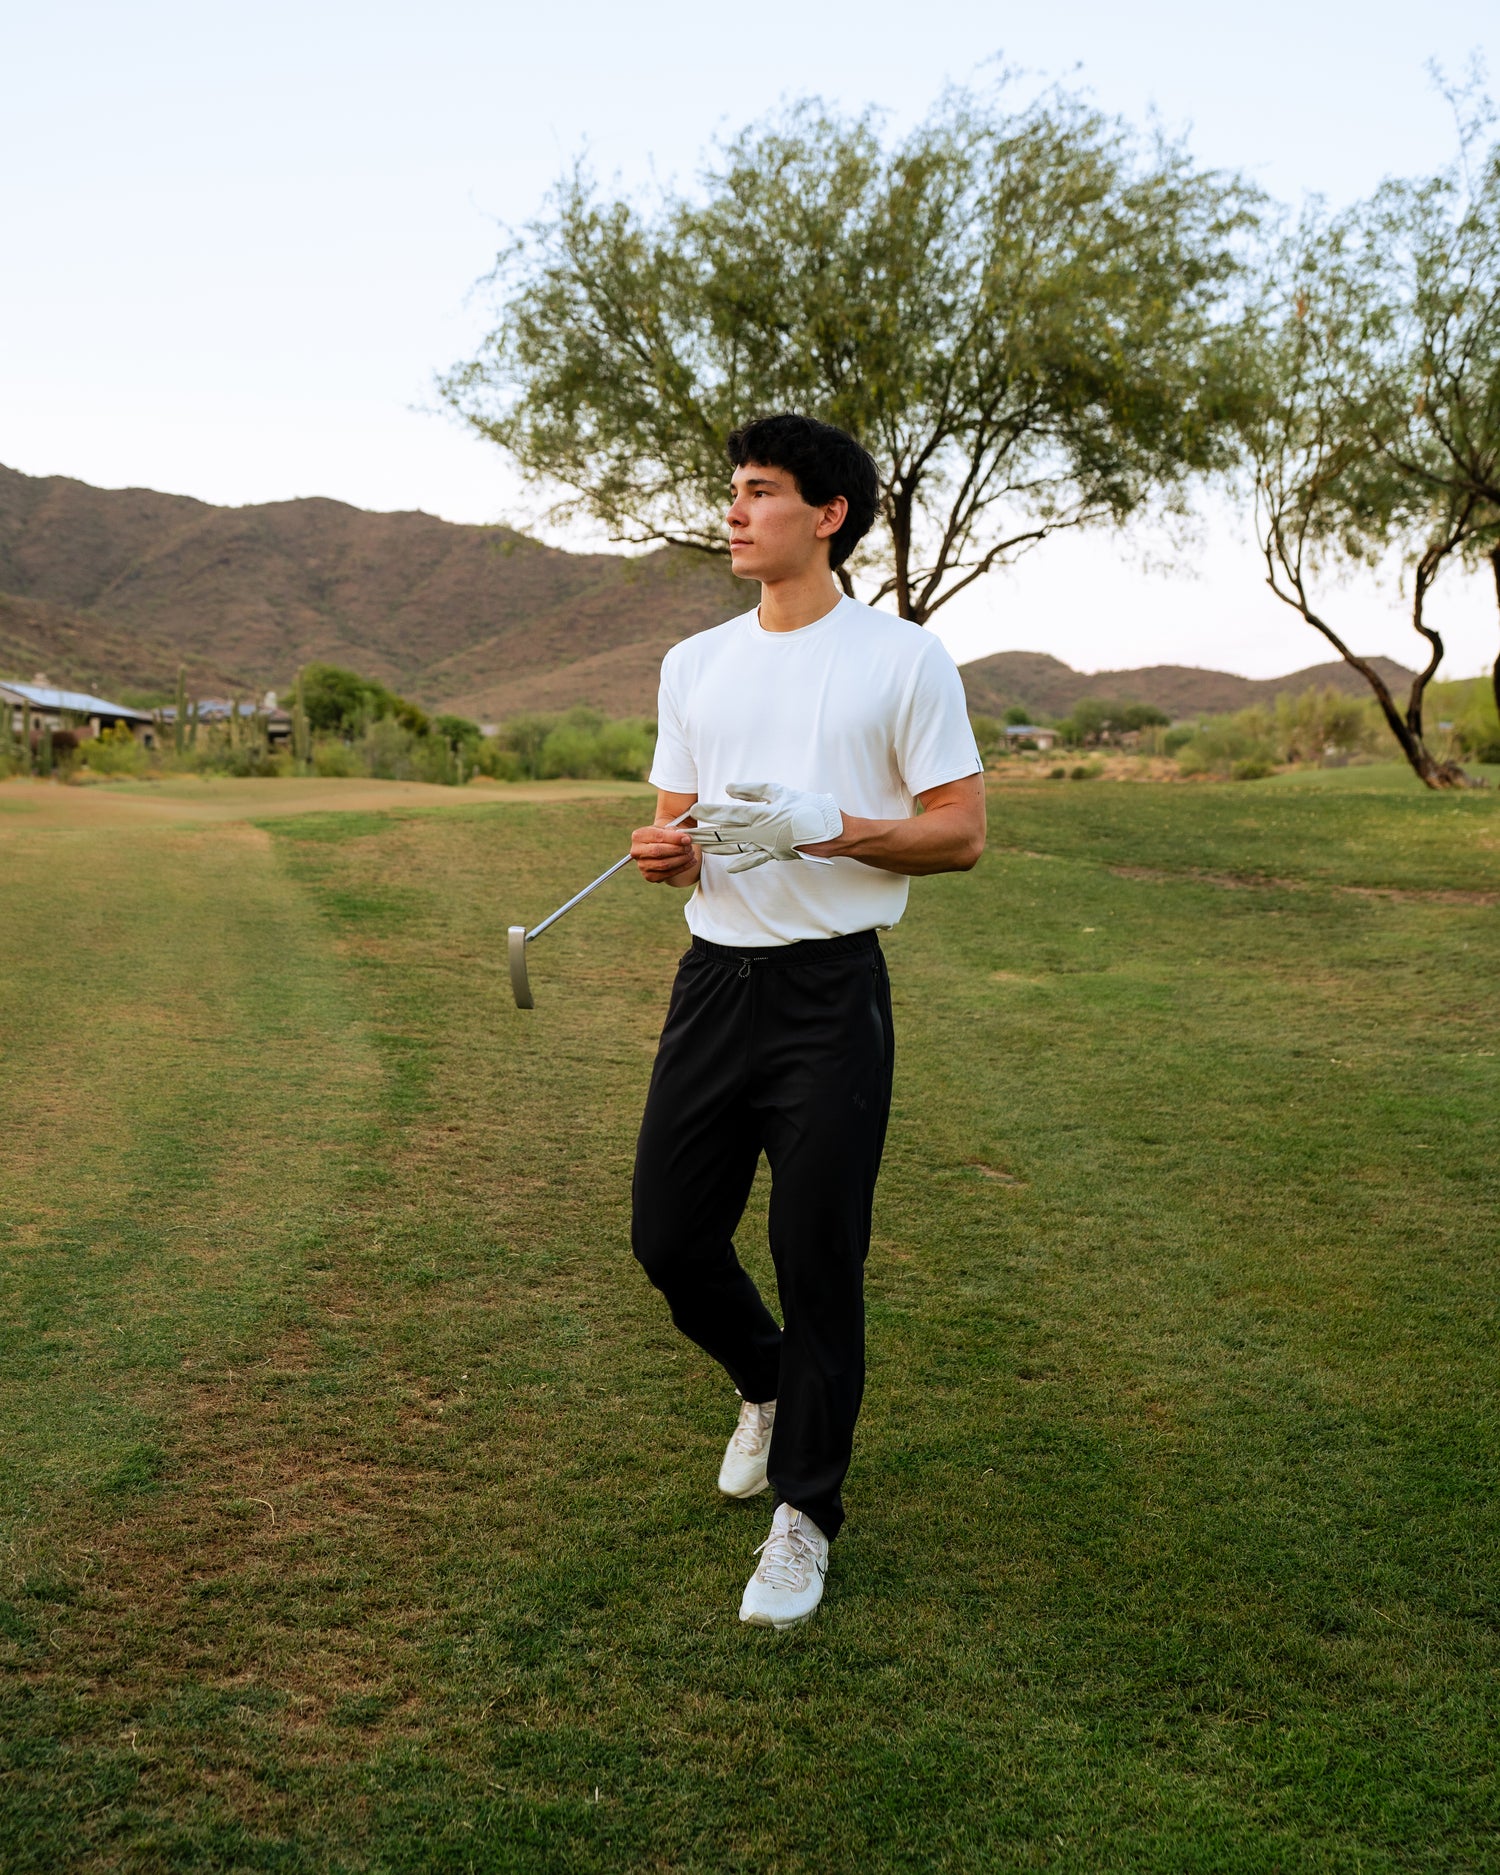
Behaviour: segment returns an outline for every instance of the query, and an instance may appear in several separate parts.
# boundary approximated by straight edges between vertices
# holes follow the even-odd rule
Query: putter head
[[[518,925],[508,927],[508,955],[511,984],[516,1005],[520,1009],[534,1009],[534,1000],[529,983],[526,952],[526,927]]]

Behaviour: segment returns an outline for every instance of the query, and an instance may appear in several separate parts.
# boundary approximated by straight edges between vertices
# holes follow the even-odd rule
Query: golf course
[[[738,1402],[671,1321],[628,1250],[634,1137],[683,927],[681,897],[626,872],[531,947],[532,1012],[512,1006],[505,929],[538,921],[622,853],[655,797],[630,782],[446,788],[339,780],[0,784],[0,1337],[1,1870],[790,1874],[888,1871],[1458,1871],[1500,1867],[1500,1407],[1496,1334],[1500,1173],[1500,790],[1432,794],[1393,764],[1226,784],[996,782],[980,867],[914,883],[908,918],[887,936],[897,1027],[896,1095],[868,1270],[869,1382],[824,1604],[807,1626],[778,1636],[735,1618],[770,1506],[719,1498],[713,1481]],[[763,1171],[739,1247],[769,1293]]]

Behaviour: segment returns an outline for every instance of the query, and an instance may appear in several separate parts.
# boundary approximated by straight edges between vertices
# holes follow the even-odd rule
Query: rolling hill
[[[69,478],[28,476],[0,466],[0,675],[34,676],[98,692],[171,690],[180,660],[198,694],[285,688],[299,664],[321,659],[354,667],[425,705],[484,720],[584,703],[616,715],[652,712],[660,657],[673,642],[746,609],[751,595],[718,563],[668,549],[634,558],[558,551],[506,527],[460,526],[420,512],[372,513],[319,497],[231,509],[143,489],[103,490]],[[1359,676],[1338,662],[1263,681],[1177,665],[1085,674],[1042,652],[1004,652],[963,667],[972,708],[998,714],[1011,704],[1059,715],[1086,695],[1153,703],[1174,715],[1232,709],[1285,692],[1329,684],[1358,692]],[[1377,660],[1393,680],[1410,680],[1398,664]]]
[[[64,477],[32,478],[0,467],[0,669],[96,689],[171,689],[180,659],[195,690],[285,687],[298,665],[316,658],[351,666],[426,704],[481,718],[576,701],[622,712],[654,706],[656,666],[671,643],[745,608],[745,589],[715,562],[668,550],[633,558],[560,552],[505,527],[458,526],[422,513],[373,514],[323,498],[230,509],[146,490],[102,490]]]
[[[1274,700],[1279,695],[1329,687],[1353,696],[1370,694],[1362,676],[1341,660],[1311,666],[1284,676],[1259,680],[1197,667],[1170,665],[1081,673],[1048,654],[1033,652],[1004,652],[968,663],[961,668],[972,710],[998,715],[1012,705],[1050,716],[1062,716],[1085,697],[1153,704],[1173,717],[1227,712]],[[1369,660],[1401,695],[1414,674],[1393,660],[1377,656]]]

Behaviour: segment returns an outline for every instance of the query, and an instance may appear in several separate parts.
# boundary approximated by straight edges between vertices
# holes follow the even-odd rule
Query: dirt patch
[[[1466,890],[1454,888],[1406,888],[1366,886],[1272,876],[1229,873],[1195,869],[1170,870],[1130,865],[1112,865],[1106,868],[1113,876],[1143,882],[1203,884],[1226,890],[1269,890],[1293,892],[1324,891],[1376,900],[1490,907],[1500,904],[1500,893],[1490,890]]]

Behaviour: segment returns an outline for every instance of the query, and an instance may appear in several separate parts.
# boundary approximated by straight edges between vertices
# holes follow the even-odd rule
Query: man
[[[782,1629],[808,1617],[819,1603],[863,1390],[863,1270],[891,1093],[893,1042],[888,979],[876,932],[898,922],[911,876],[972,868],[986,837],[982,771],[957,670],[940,642],[917,626],[844,597],[834,576],[875,518],[879,482],[872,458],[845,432],[795,414],[755,420],[729,438],[733,497],[727,516],[733,573],[761,584],[758,610],[677,644],[663,660],[656,758],[657,823],[634,833],[631,851],[647,881],[693,890],[685,911],[693,942],[678,970],[643,1118],[634,1181],[633,1248],[680,1329],[724,1367],[743,1400],[718,1487],[737,1499],[774,1489],[776,1515],[740,1608],[742,1621]],[[772,1173],[769,1231],[784,1326],[778,1329],[732,1243],[763,1150]]]

